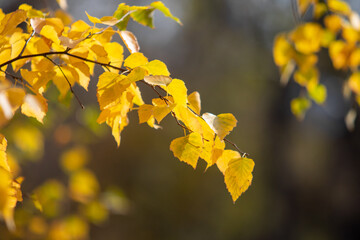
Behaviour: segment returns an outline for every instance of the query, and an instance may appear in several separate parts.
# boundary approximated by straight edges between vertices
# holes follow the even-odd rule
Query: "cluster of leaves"
[[[312,21],[300,24],[295,29],[288,33],[282,33],[277,36],[275,40],[273,52],[275,63],[279,66],[281,74],[281,81],[286,84],[292,74],[296,83],[307,90],[307,95],[303,94],[291,101],[291,109],[294,115],[301,119],[305,114],[311,105],[311,100],[318,104],[322,104],[325,102],[327,95],[326,87],[320,83],[320,76],[319,71],[316,65],[318,60],[318,54],[321,49],[327,49],[334,68],[340,70],[347,72],[351,75],[348,80],[344,82],[344,90],[345,97],[350,98],[352,93],[359,106],[360,102],[360,74],[358,70],[360,63],[360,50],[359,46],[360,38],[360,19],[358,14],[352,10],[348,4],[340,0],[329,0],[325,1],[317,0],[298,0],[298,8],[300,16],[303,16],[309,9],[313,10],[312,17]]]
[[[170,114],[175,120],[177,124],[184,129],[184,136],[174,139],[169,148],[178,159],[196,168],[199,157],[205,160],[208,168],[215,164],[224,175],[227,188],[235,201],[251,185],[254,162],[233,143],[225,138],[236,125],[237,121],[233,115],[228,113],[216,115],[209,113],[201,114],[200,94],[196,91],[188,95],[185,83],[179,79],[172,79],[166,65],[158,60],[149,61],[141,52],[136,38],[132,32],[125,30],[130,18],[139,23],[153,28],[153,11],[158,10],[179,23],[179,19],[173,16],[163,3],[158,1],[146,6],[128,6],[121,3],[112,16],[97,18],[87,14],[92,26],[81,20],[72,23],[70,17],[63,12],[57,12],[54,18],[23,3],[16,11],[6,14],[0,11],[0,127],[7,125],[19,108],[24,116],[35,118],[42,123],[48,108],[45,96],[50,85],[54,84],[58,90],[60,99],[72,93],[82,107],[84,107],[72,87],[75,83],[87,90],[95,65],[101,66],[104,71],[99,77],[97,85],[97,97],[101,112],[97,120],[98,124],[105,123],[112,129],[112,134],[118,146],[120,142],[120,133],[129,123],[128,115],[129,111],[138,111],[139,123],[146,123],[157,130],[163,118]],[[0,178],[0,214],[8,224],[10,230],[14,228],[13,213],[16,202],[22,200],[20,188],[21,179],[12,177],[12,171],[7,163],[6,140],[1,135]],[[73,199],[84,204],[100,203],[93,197],[97,194],[96,180],[91,172],[83,168],[83,163],[73,166],[75,160],[64,160],[65,171],[69,173],[69,192]],[[150,88],[157,95],[147,105],[142,98],[138,83]],[[119,35],[130,54],[124,59],[124,47],[113,39],[113,35]],[[225,149],[225,141],[235,147],[238,151]],[[49,191],[62,188],[51,182]],[[63,192],[57,192],[55,196],[60,196]],[[70,154],[70,159],[77,159]],[[96,27],[101,24],[106,27]],[[41,193],[38,199],[41,203]]]

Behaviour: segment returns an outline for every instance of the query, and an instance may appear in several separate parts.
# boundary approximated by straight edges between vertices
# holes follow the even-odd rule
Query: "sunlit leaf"
[[[157,1],[150,4],[150,6],[151,6],[162,12],[165,16],[170,18],[172,19],[181,25],[182,25],[181,20],[180,22],[179,18],[173,16],[168,8],[160,1]]]
[[[87,163],[89,156],[89,154],[86,148],[82,147],[76,147],[66,151],[61,155],[60,160],[61,165],[64,170],[68,172],[72,172],[80,169]]]
[[[69,188],[71,197],[75,200],[81,202],[86,203],[92,200],[97,194],[99,190],[99,185],[97,180],[94,174],[89,170],[81,170],[74,172],[70,177]]]
[[[254,163],[252,159],[244,158],[236,158],[238,159],[233,159],[229,161],[227,169],[225,171],[225,181],[227,188],[231,195],[234,202],[235,202],[242,193],[246,191],[251,184],[253,177],[252,172],[255,164]]]
[[[174,156],[178,158],[181,161],[185,162],[190,165],[194,168],[196,168],[197,162],[200,155],[203,144],[202,138],[200,134],[194,132],[184,137],[177,138],[172,141],[170,146],[170,150],[173,152]]]
[[[299,97],[301,98],[296,98],[291,101],[291,110],[294,115],[300,120],[304,118],[306,111],[310,108],[311,104],[311,103],[307,98]]]
[[[192,92],[188,97],[188,101],[190,105],[189,105],[192,110],[197,114],[200,115],[201,111],[201,105],[200,94],[196,91]]]
[[[321,84],[317,84],[315,83],[313,84],[309,84],[307,90],[308,88],[309,96],[318,104],[322,104],[325,102],[327,94],[327,91],[325,86]]]
[[[180,106],[186,106],[187,102],[187,89],[184,82],[182,80],[178,79],[173,79],[171,83],[166,87],[167,92],[171,95],[172,95],[175,103]]]
[[[203,113],[202,117],[216,133],[222,141],[225,137],[227,135],[231,132],[236,125],[237,124],[237,120],[236,119],[232,114],[228,113],[216,115],[209,113]]]
[[[137,53],[133,53],[128,57],[126,58],[124,62],[124,66],[128,67],[128,68],[132,69],[136,67],[144,65],[148,63],[148,59],[141,53],[139,52],[135,52]]]
[[[159,75],[155,75],[157,76],[144,76],[144,81],[152,85],[166,86],[170,84],[172,80],[173,79],[167,76]]]
[[[21,112],[25,115],[27,116],[36,118],[39,122],[43,123],[43,118],[45,117],[47,110],[48,107],[46,99],[40,95],[36,95],[28,94],[25,97],[24,102],[21,107]]]
[[[149,70],[149,74],[153,75],[157,75],[170,76],[170,72],[168,70],[166,65],[161,61],[157,60],[152,60],[154,61],[150,61],[146,66],[146,68]]]
[[[140,51],[140,47],[138,43],[137,39],[133,33],[129,31],[125,31],[125,30],[123,31],[118,31],[119,36],[120,36],[130,53],[135,53]]]

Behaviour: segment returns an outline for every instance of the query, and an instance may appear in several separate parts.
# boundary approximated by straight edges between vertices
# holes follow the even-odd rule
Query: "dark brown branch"
[[[57,66],[66,80],[69,86],[70,90],[77,100],[82,109],[84,109],[85,108],[83,104],[81,102],[79,98],[74,91],[70,82],[65,74],[62,69],[60,65],[55,62],[50,58],[47,56],[44,57],[53,63],[53,64]]]
[[[48,56],[55,55],[67,55],[78,59],[96,64],[102,66],[106,68],[112,68],[121,71],[122,73],[127,72],[130,70],[111,65],[111,63],[103,63],[72,54],[68,52],[71,49],[68,49],[64,51],[46,52],[48,53],[32,54],[23,56],[19,56],[13,59],[8,60],[4,63],[0,64],[0,69],[4,66],[21,59],[36,57],[45,57],[51,61],[60,68],[61,71],[68,82],[71,90],[74,95],[77,99],[82,108],[84,108],[74,92],[73,91],[70,83],[68,79],[67,79],[60,66],[59,66],[49,58],[48,57]],[[167,106],[169,102],[169,100],[168,99],[162,96],[156,88],[156,87],[142,80],[139,82],[141,82],[151,87],[156,93],[159,97],[161,99],[166,102]],[[249,154],[242,151],[238,148],[236,144],[225,138],[224,137],[224,141],[228,142],[230,144],[236,149],[239,151],[243,158],[244,157],[249,156]],[[176,121],[179,126],[186,130],[190,132],[194,132],[193,131],[182,124],[180,122],[173,111],[171,111],[171,113],[173,117]],[[201,116],[197,114],[188,106],[188,107],[193,113],[199,117],[204,120]],[[209,141],[210,140],[204,139],[205,141]],[[164,89],[160,88],[161,89],[166,92]]]
[[[249,154],[240,150],[236,144],[229,140],[225,138],[223,140],[229,143],[230,144],[240,152],[242,158],[248,157],[249,155]]]
[[[20,81],[23,85],[24,88],[25,86],[29,88],[29,89],[35,93],[37,92],[32,88],[32,87],[24,78],[20,77],[17,76],[7,71],[3,71],[5,70],[0,69],[0,71],[5,73],[7,75],[11,77],[16,81],[16,80],[20,80]]]
[[[89,59],[79,56],[72,54],[68,52],[70,49],[69,50],[61,51],[50,52],[35,54],[31,54],[17,57],[9,60],[1,64],[0,63],[0,68],[1,68],[18,60],[28,58],[40,57],[44,57],[54,55],[67,55],[84,61],[89,62],[106,67],[109,67],[123,72],[128,70],[120,67],[118,67],[114,66],[109,63],[103,63],[93,60]]]

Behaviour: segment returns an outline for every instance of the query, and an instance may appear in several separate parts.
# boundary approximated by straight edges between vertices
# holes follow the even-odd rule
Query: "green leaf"
[[[168,17],[172,19],[178,23],[178,24],[182,25],[181,21],[177,17],[173,16],[168,8],[160,1],[157,1],[152,3],[149,5],[160,11],[164,14],[164,16]]]

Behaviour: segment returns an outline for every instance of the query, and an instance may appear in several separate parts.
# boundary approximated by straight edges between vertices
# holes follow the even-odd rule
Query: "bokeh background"
[[[199,90],[202,101],[202,111],[216,114],[232,112],[238,120],[238,125],[229,138],[255,160],[254,181],[248,190],[234,205],[223,181],[223,176],[215,166],[205,171],[205,163],[200,161],[196,170],[174,158],[169,149],[170,141],[183,133],[170,116],[162,122],[163,130],[155,130],[139,123],[136,114],[130,115],[131,124],[122,133],[121,145],[118,149],[107,126],[90,133],[82,129],[82,117],[96,115],[95,78],[88,92],[75,88],[88,109],[82,111],[73,99],[71,107],[65,105],[49,115],[48,124],[44,131],[45,143],[41,161],[24,162],[22,174],[26,179],[23,190],[29,191],[49,178],[66,179],[59,166],[59,156],[64,147],[56,144],[56,132],[71,127],[74,136],[88,145],[91,157],[89,168],[94,171],[99,180],[101,188],[115,185],[121,189],[129,202],[129,209],[122,214],[111,215],[107,221],[99,226],[93,225],[90,230],[90,239],[360,239],[360,120],[356,120],[355,130],[349,133],[343,119],[352,105],[342,97],[342,83],[346,76],[333,70],[327,56],[323,54],[320,62],[321,80],[328,88],[328,98],[323,106],[313,105],[302,122],[297,121],[290,111],[290,100],[298,95],[300,88],[295,84],[291,83],[284,87],[280,85],[278,71],[272,59],[272,47],[274,36],[280,32],[292,29],[295,23],[290,0],[254,0],[250,1],[230,0],[163,0],[175,16],[182,20],[183,27],[155,12],[155,30],[131,23],[128,28],[137,36],[143,53],[150,59],[160,59],[167,64],[172,76],[184,80],[190,92]],[[68,1],[70,14],[76,19],[87,20],[85,10],[92,16],[100,17],[112,14],[121,1],[107,0]],[[39,8],[56,6],[55,1],[17,1],[0,0],[0,7],[6,12],[15,10],[20,3],[26,2]],[[360,12],[360,0],[348,1],[354,10]],[[134,5],[148,4],[152,1],[128,1],[123,2]],[[152,92],[142,88],[146,100],[155,97]]]

